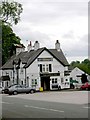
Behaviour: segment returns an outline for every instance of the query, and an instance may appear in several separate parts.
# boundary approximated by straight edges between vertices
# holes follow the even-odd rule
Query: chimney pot
[[[34,50],[40,49],[39,48],[39,42],[37,41],[35,41],[34,46]]]
[[[55,47],[56,50],[57,48],[57,51],[60,51],[60,45],[59,40],[56,40]]]
[[[31,49],[32,51],[32,44],[30,40],[30,45],[29,43],[27,47],[28,53]]]

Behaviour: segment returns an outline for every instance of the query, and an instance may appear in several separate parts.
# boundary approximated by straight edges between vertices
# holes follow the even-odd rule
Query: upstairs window
[[[49,66],[49,72],[52,72],[52,67],[50,63]]]
[[[40,72],[52,72],[52,65],[50,64],[41,64],[39,65],[40,69]]]
[[[43,63],[42,68],[42,72],[45,72],[45,65]]]
[[[49,66],[50,65],[46,64],[46,72],[49,72]]]
[[[42,72],[42,64],[40,64],[40,72]]]

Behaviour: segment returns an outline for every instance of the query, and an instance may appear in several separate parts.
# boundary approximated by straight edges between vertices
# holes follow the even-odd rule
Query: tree
[[[0,11],[1,9],[0,13],[0,17],[2,21],[0,25],[1,26],[2,24],[2,64],[3,64],[13,55],[13,51],[14,51],[13,47],[12,47],[14,43],[19,44],[20,44],[20,40],[22,40],[17,36],[16,35],[13,31],[11,26],[14,24],[16,25],[19,21],[20,19],[20,14],[22,13],[23,9],[21,4],[17,2],[15,2],[3,1],[0,7],[1,8]]]
[[[22,40],[17,36],[16,36],[15,32],[14,34],[12,28],[8,25],[6,25],[2,24],[2,61],[3,59],[2,64],[4,64],[14,53],[14,49],[12,47],[14,43],[19,44],[20,44],[20,40]]]
[[[7,2],[3,1],[1,7],[0,5],[1,11],[0,11],[2,22],[3,22],[7,24],[12,25],[13,23],[16,24],[19,22],[20,18],[20,14],[22,13],[23,9],[21,4],[16,2],[11,2],[5,1]]]
[[[70,63],[70,66],[74,68],[77,67],[84,71],[85,73],[90,74],[90,60],[88,59],[86,59],[80,63],[79,61],[74,61]]]

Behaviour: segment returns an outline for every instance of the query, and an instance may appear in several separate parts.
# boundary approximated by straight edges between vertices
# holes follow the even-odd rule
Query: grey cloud
[[[87,34],[85,35],[80,38],[81,42],[87,43],[88,45],[88,35]]]
[[[28,2],[28,4],[23,4],[24,9],[23,13],[22,18],[24,21],[28,21],[35,24],[36,23],[40,23],[38,24],[50,22],[50,21],[59,20],[63,18],[61,17],[66,17],[64,18],[68,17],[83,16],[87,16],[88,10],[87,3],[71,2],[54,2],[56,1],[52,2],[45,2],[45,0],[42,1],[44,2]]]
[[[68,38],[73,39],[74,37],[74,32],[73,31],[69,31],[69,32],[63,35],[62,36],[62,37],[67,39]]]
[[[88,56],[88,46],[80,47],[80,46],[79,44],[77,48],[77,46],[73,46],[74,48],[70,50],[69,50],[65,52],[69,55],[67,56],[75,56],[73,57],[78,56]]]
[[[32,31],[30,28],[30,26],[24,26],[28,23],[31,23],[33,28],[33,23],[35,28],[35,25],[40,25],[51,24],[51,21],[54,25],[54,23],[57,24],[57,22],[67,21],[68,17],[69,19],[75,17],[77,18],[81,16],[87,17],[88,8],[87,3],[71,2],[55,2],[58,0],[26,0],[21,0],[21,2],[23,5],[24,10],[21,16],[21,22],[23,22],[22,26],[21,26],[14,28],[15,32],[21,37],[22,41],[31,40],[32,42],[36,42],[34,41],[37,40],[40,42],[41,46],[47,47],[48,45],[48,48],[53,48],[53,41],[51,40],[49,35],[41,32],[39,30],[37,31]],[[75,44],[76,45],[71,48],[73,49],[65,49],[66,46],[64,46],[63,51],[69,56],[83,56],[87,55],[87,35],[86,35],[81,38],[79,38],[80,40],[80,42]],[[73,31],[69,31],[69,32],[64,34],[62,37],[65,38],[72,39],[74,38],[74,34]],[[71,46],[70,44],[69,46]]]
[[[23,27],[18,26],[18,30],[15,26],[14,31],[16,31],[17,35],[19,35],[23,42],[24,42],[25,44],[26,40],[31,41],[34,43],[36,40],[40,42],[39,43],[42,45],[40,46],[45,46],[43,47],[47,46],[47,42],[51,40],[50,39],[49,35],[38,31],[31,31],[33,30],[26,28],[28,27],[23,26]]]
[[[73,46],[69,48],[71,49],[66,50],[65,48],[65,54],[66,52],[68,56],[74,56],[72,57],[79,56],[88,56],[88,44],[87,35],[84,35],[84,36],[80,38],[79,42],[77,42],[74,46],[70,45]],[[72,40],[73,40],[73,39],[72,38]]]

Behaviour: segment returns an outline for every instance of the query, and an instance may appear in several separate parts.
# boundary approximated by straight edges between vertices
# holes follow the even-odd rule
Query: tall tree
[[[14,34],[12,28],[8,25],[6,25],[2,24],[2,61],[3,59],[2,64],[3,64],[13,55],[14,51],[12,47],[14,43],[19,44],[20,44],[20,40],[22,40],[17,36],[16,36],[15,32]]]
[[[15,24],[15,25],[19,22],[20,18],[20,14],[22,13],[23,9],[21,4],[17,2],[15,2],[3,1],[1,5],[0,6],[1,10],[0,8],[1,12],[0,10],[0,17],[2,21],[2,23],[0,24],[1,27],[1,24],[2,24],[2,64],[4,64],[10,57],[13,53],[13,50],[12,45],[15,43],[20,44],[20,38],[17,36],[16,35],[13,31],[12,29],[12,25]]]
[[[11,25],[14,23],[15,24],[17,24],[19,22],[20,18],[20,14],[22,13],[23,9],[21,4],[17,2],[13,2],[3,1],[1,7],[0,5],[1,9],[1,13],[0,11],[1,15],[2,22],[7,23]]]

